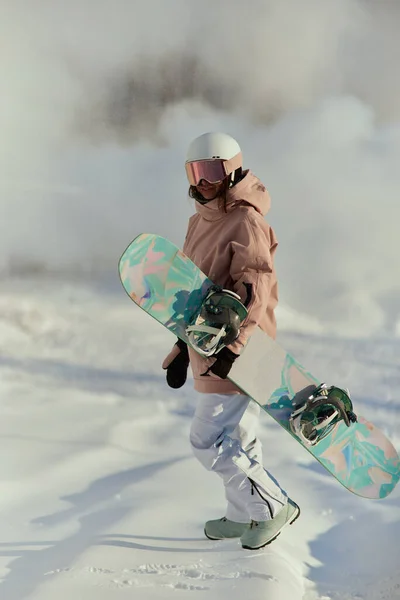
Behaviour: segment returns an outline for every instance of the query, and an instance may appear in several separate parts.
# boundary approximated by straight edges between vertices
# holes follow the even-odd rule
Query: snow
[[[224,515],[224,497],[219,478],[201,468],[190,452],[188,433],[195,400],[191,380],[178,392],[167,388],[160,365],[174,338],[130,302],[117,281],[41,278],[3,280],[0,289],[0,389],[1,423],[0,504],[1,514],[0,569],[0,599],[5,600],[66,600],[72,597],[88,600],[196,598],[294,600],[393,600],[400,597],[400,488],[383,501],[366,501],[346,491],[266,414],[261,414],[260,433],[264,448],[264,463],[302,508],[302,516],[266,549],[254,552],[242,550],[238,541],[209,542],[203,535],[204,520]],[[307,335],[301,316],[283,308],[279,313],[280,341],[310,368],[328,380],[349,385],[357,410],[380,426],[400,450],[399,340],[334,338],[319,330]]]
[[[163,235],[181,246],[194,202],[186,201],[187,185],[182,165],[189,140],[207,130],[227,131],[240,141],[247,166],[260,177],[272,195],[272,209],[268,219],[278,235],[277,269],[282,300],[277,313],[281,342],[319,377],[351,389],[356,409],[383,429],[400,451],[400,304],[398,223],[400,218],[400,87],[398,73],[400,3],[356,0],[257,1],[244,13],[242,1],[204,2],[200,11],[196,0],[148,0],[144,3],[105,0],[0,2],[1,67],[0,156],[0,451],[0,600],[89,600],[195,598],[295,600],[393,600],[400,597],[400,486],[385,501],[366,501],[347,492],[265,414],[259,421],[265,464],[302,508],[302,516],[267,549],[254,553],[242,550],[237,542],[211,542],[203,536],[203,521],[223,515],[225,501],[219,480],[196,464],[187,439],[195,399],[190,380],[182,390],[169,390],[160,366],[174,339],[129,302],[115,275],[118,257],[134,236],[146,230]]]

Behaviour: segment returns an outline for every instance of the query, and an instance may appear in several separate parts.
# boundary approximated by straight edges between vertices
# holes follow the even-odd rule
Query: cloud
[[[114,269],[118,256],[130,239],[141,231],[156,231],[181,244],[192,206],[187,199],[183,163],[188,140],[208,129],[222,129],[235,135],[243,147],[246,162],[272,191],[273,207],[270,217],[281,241],[278,256],[282,301],[302,313],[316,316],[332,329],[350,333],[394,331],[399,318],[398,237],[400,179],[398,174],[400,91],[397,63],[400,47],[397,31],[400,9],[396,3],[353,0],[253,0],[249,8],[237,1],[149,0],[139,4],[125,0],[70,0],[37,0],[29,6],[24,2],[0,0],[0,129],[1,266],[6,270],[101,270]]]

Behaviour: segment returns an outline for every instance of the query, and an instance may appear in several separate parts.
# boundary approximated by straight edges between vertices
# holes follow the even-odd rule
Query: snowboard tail
[[[394,488],[400,479],[400,459],[394,446],[379,429],[362,417],[348,426],[342,421],[336,424],[328,435],[313,446],[306,445],[291,429],[289,420],[295,406],[302,403],[322,382],[307,370],[291,355],[258,328],[252,335],[240,357],[234,364],[228,378],[256,402],[326,468],[348,490],[363,497],[376,499],[386,497]],[[179,248],[166,239],[152,234],[140,234],[126,249],[119,262],[119,271],[122,284],[126,292],[137,305],[178,337],[187,342],[186,328],[194,314],[198,313],[209,288],[214,285]]]

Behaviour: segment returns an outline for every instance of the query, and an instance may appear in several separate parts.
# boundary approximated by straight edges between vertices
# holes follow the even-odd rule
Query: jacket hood
[[[227,197],[227,211],[229,212],[242,203],[246,203],[252,206],[263,216],[267,214],[270,208],[271,202],[269,194],[265,187],[262,183],[251,171],[247,171],[243,179],[234,186],[228,190]],[[225,213],[218,208],[219,197],[203,205],[196,201],[196,210],[204,219],[209,221],[218,220],[224,217]]]

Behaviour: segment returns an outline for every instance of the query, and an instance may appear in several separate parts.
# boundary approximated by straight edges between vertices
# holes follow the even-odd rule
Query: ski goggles
[[[229,175],[237,169],[242,166],[242,154],[239,153],[232,158],[228,160],[214,158],[188,162],[185,165],[186,174],[190,185],[197,186],[202,179],[203,179],[212,184],[216,184],[221,182]]]

